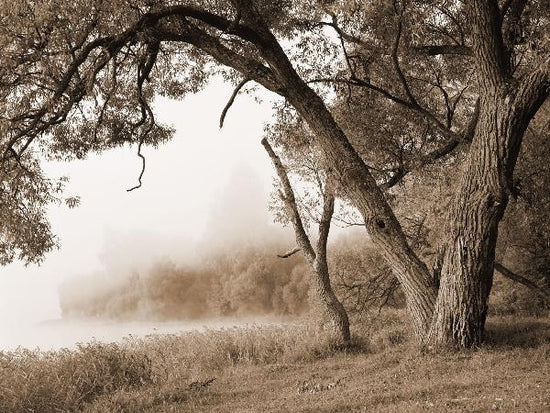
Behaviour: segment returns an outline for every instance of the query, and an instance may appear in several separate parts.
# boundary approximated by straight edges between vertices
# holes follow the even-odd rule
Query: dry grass
[[[130,340],[118,346],[90,344],[75,351],[41,354],[31,352],[3,353],[0,374],[0,412],[34,411],[47,413],[57,411],[112,412],[346,412],[477,411],[537,412],[550,411],[550,323],[548,319],[495,319],[488,326],[488,345],[476,351],[444,355],[420,354],[398,312],[388,314],[355,332],[359,338],[352,348],[341,349],[323,332],[302,326],[274,326],[239,328],[178,336],[159,336],[141,340]],[[367,330],[372,332],[366,345]]]
[[[22,350],[0,353],[0,411],[13,413],[24,412],[61,412],[76,411],[100,395],[122,389],[127,389],[152,383],[151,361],[145,353],[136,348],[129,349],[112,344],[92,343],[80,345],[73,351],[65,350],[43,353],[38,351]]]

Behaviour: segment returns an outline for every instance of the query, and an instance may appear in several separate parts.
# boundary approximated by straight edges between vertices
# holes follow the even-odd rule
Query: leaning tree
[[[23,208],[17,175],[33,182],[46,182],[33,165],[40,156],[69,158],[126,144],[145,145],[157,145],[171,136],[171,129],[157,123],[150,103],[158,93],[178,98],[199,88],[216,72],[241,85],[250,80],[283,97],[308,125],[332,177],[340,183],[342,195],[360,211],[370,237],[398,277],[418,339],[429,346],[474,346],[481,343],[491,283],[498,228],[512,190],[514,169],[525,130],[549,93],[548,4],[543,1],[510,0],[434,1],[316,1],[212,0],[206,1],[138,0],[5,1],[0,16],[0,46],[2,51],[0,71],[2,198]],[[412,249],[377,180],[349,138],[345,125],[328,107],[331,84],[351,88],[363,88],[414,114],[415,120],[429,126],[437,146],[426,155],[426,162],[444,156],[464,144],[469,147],[446,225],[448,235],[443,245],[439,288],[427,266]],[[475,102],[457,113],[454,94],[449,94],[449,87],[457,90],[467,86]],[[324,64],[322,56],[340,45],[342,57],[337,64]],[[3,230],[4,251],[26,247]],[[391,176],[409,174],[417,165],[402,163]],[[443,103],[435,107],[432,92],[440,89]],[[455,112],[466,118],[459,129],[453,122]],[[439,78],[425,79],[434,67]],[[35,249],[48,250],[48,243],[37,243]]]

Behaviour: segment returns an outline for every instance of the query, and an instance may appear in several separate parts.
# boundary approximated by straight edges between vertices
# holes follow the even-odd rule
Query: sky
[[[148,147],[141,150],[146,158],[146,169],[142,187],[132,192],[125,191],[136,184],[141,168],[141,161],[136,155],[136,148],[128,147],[90,156],[86,160],[63,163],[51,162],[44,168],[53,176],[69,176],[66,195],[80,195],[82,204],[74,209],[56,205],[50,209],[51,224],[60,241],[60,249],[48,254],[42,266],[15,263],[0,269],[0,332],[7,334],[22,325],[60,317],[57,293],[58,285],[67,278],[99,271],[106,266],[124,269],[152,264],[160,258],[170,258],[176,261],[190,261],[207,242],[220,243],[228,239],[224,234],[249,234],[272,224],[267,208],[272,182],[271,164],[260,143],[264,125],[272,115],[272,100],[266,92],[261,96],[263,100],[260,104],[251,96],[241,93],[229,111],[222,130],[218,126],[220,114],[232,91],[232,87],[215,78],[206,89],[181,101],[173,101],[159,98],[155,104],[158,120],[174,125],[177,130],[173,140],[156,149]]]

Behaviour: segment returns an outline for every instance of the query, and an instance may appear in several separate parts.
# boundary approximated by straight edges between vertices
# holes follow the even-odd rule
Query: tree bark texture
[[[503,39],[500,9],[497,0],[473,0],[467,4],[470,14],[472,47],[471,54],[475,64],[479,90],[479,118],[473,137],[468,159],[458,186],[456,201],[448,216],[448,239],[442,264],[439,293],[431,273],[411,248],[399,223],[368,168],[357,153],[319,95],[314,92],[296,72],[284,51],[250,0],[234,0],[239,19],[232,23],[224,19],[184,8],[178,12],[183,16],[190,15],[221,30],[231,28],[232,32],[254,45],[261,56],[261,61],[242,56],[229,49],[212,36],[196,27],[190,27],[184,17],[175,31],[158,29],[164,40],[183,41],[194,45],[224,64],[231,67],[287,99],[309,126],[330,168],[328,173],[341,182],[343,194],[362,214],[370,237],[394,271],[402,287],[417,337],[433,345],[475,346],[481,342],[487,309],[487,299],[491,289],[495,246],[500,222],[508,200],[514,168],[525,129],[548,94],[549,61],[545,59],[537,70],[519,80],[513,78],[510,63],[510,54]]]
[[[496,243],[498,235],[498,227],[504,213],[512,188],[513,173],[523,136],[529,121],[545,99],[549,87],[542,72],[528,77],[518,86],[511,88],[505,83],[486,89],[481,99],[481,111],[469,155],[448,220],[448,240],[442,268],[440,289],[428,342],[430,346],[442,347],[456,346],[466,348],[477,346],[482,342],[488,304],[488,299],[492,284]]]
[[[427,341],[430,347],[455,347],[468,348],[477,346],[482,343],[490,291],[492,286],[495,252],[499,224],[505,211],[512,188],[513,173],[524,134],[528,124],[548,95],[548,60],[537,70],[518,81],[510,76],[509,58],[504,47],[498,3],[493,0],[471,2],[470,9],[474,58],[480,97],[480,107],[479,118],[453,206],[448,217],[448,237],[442,269],[440,287],[433,320]]]

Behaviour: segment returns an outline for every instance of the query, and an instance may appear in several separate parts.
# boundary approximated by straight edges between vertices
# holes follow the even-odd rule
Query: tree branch
[[[301,251],[301,248],[297,247],[296,247],[291,250],[290,250],[285,253],[281,254],[277,254],[277,257],[282,258],[287,258],[291,256],[300,251]]]
[[[328,181],[325,185],[325,189],[323,197],[323,209],[320,221],[318,226],[319,230],[319,237],[317,243],[317,253],[320,260],[326,260],[327,252],[327,245],[331,222],[334,211],[334,203],[335,199],[333,189],[330,183]]]
[[[220,129],[223,127],[225,118],[227,113],[229,109],[232,105],[237,95],[244,85],[250,81],[250,79],[249,78],[245,78],[236,86],[229,100],[221,113],[219,125]]]
[[[525,277],[518,274],[512,271],[498,262],[494,262],[494,269],[504,276],[529,288],[533,290],[547,301],[550,302],[550,292],[547,290],[539,286],[535,283]]]
[[[480,81],[487,83],[485,87],[493,88],[503,84],[510,71],[509,62],[502,38],[502,27],[499,7],[497,0],[472,0],[469,6],[469,12],[472,30],[473,49]]]
[[[316,259],[316,254],[312,246],[301,219],[293,190],[285,168],[282,164],[278,155],[276,154],[266,138],[263,138],[261,142],[270,158],[276,171],[284,191],[281,198],[284,203],[290,219],[294,227],[296,237],[296,241],[300,249],[302,249],[308,261],[312,262]]]
[[[178,41],[190,44],[207,53],[223,65],[230,67],[245,75],[248,79],[253,80],[270,90],[280,95],[284,96],[284,90],[275,77],[272,71],[256,59],[244,56],[235,52],[224,45],[216,38],[210,35],[204,31],[183,21],[185,27],[178,30],[168,27],[158,28],[157,35],[161,41]]]
[[[138,184],[135,186],[129,189],[127,189],[127,192],[130,192],[141,187],[142,185],[142,178],[144,174],[146,165],[146,160],[142,153],[141,154],[141,150],[143,143],[143,139],[141,139],[138,146],[138,150],[137,155],[141,158],[142,164],[142,168],[140,174],[138,178]]]
[[[472,51],[470,47],[465,45],[452,45],[447,44],[443,45],[424,45],[414,46],[411,48],[414,52],[418,54],[422,54],[430,56],[447,55],[457,55],[470,56],[472,55]]]
[[[392,52],[392,59],[394,66],[394,68],[409,100],[410,103],[414,106],[419,106],[418,102],[413,95],[411,91],[405,76],[400,66],[398,54],[401,36],[402,34],[402,25],[404,9],[404,4],[398,18],[397,31],[396,37],[393,45]]]

